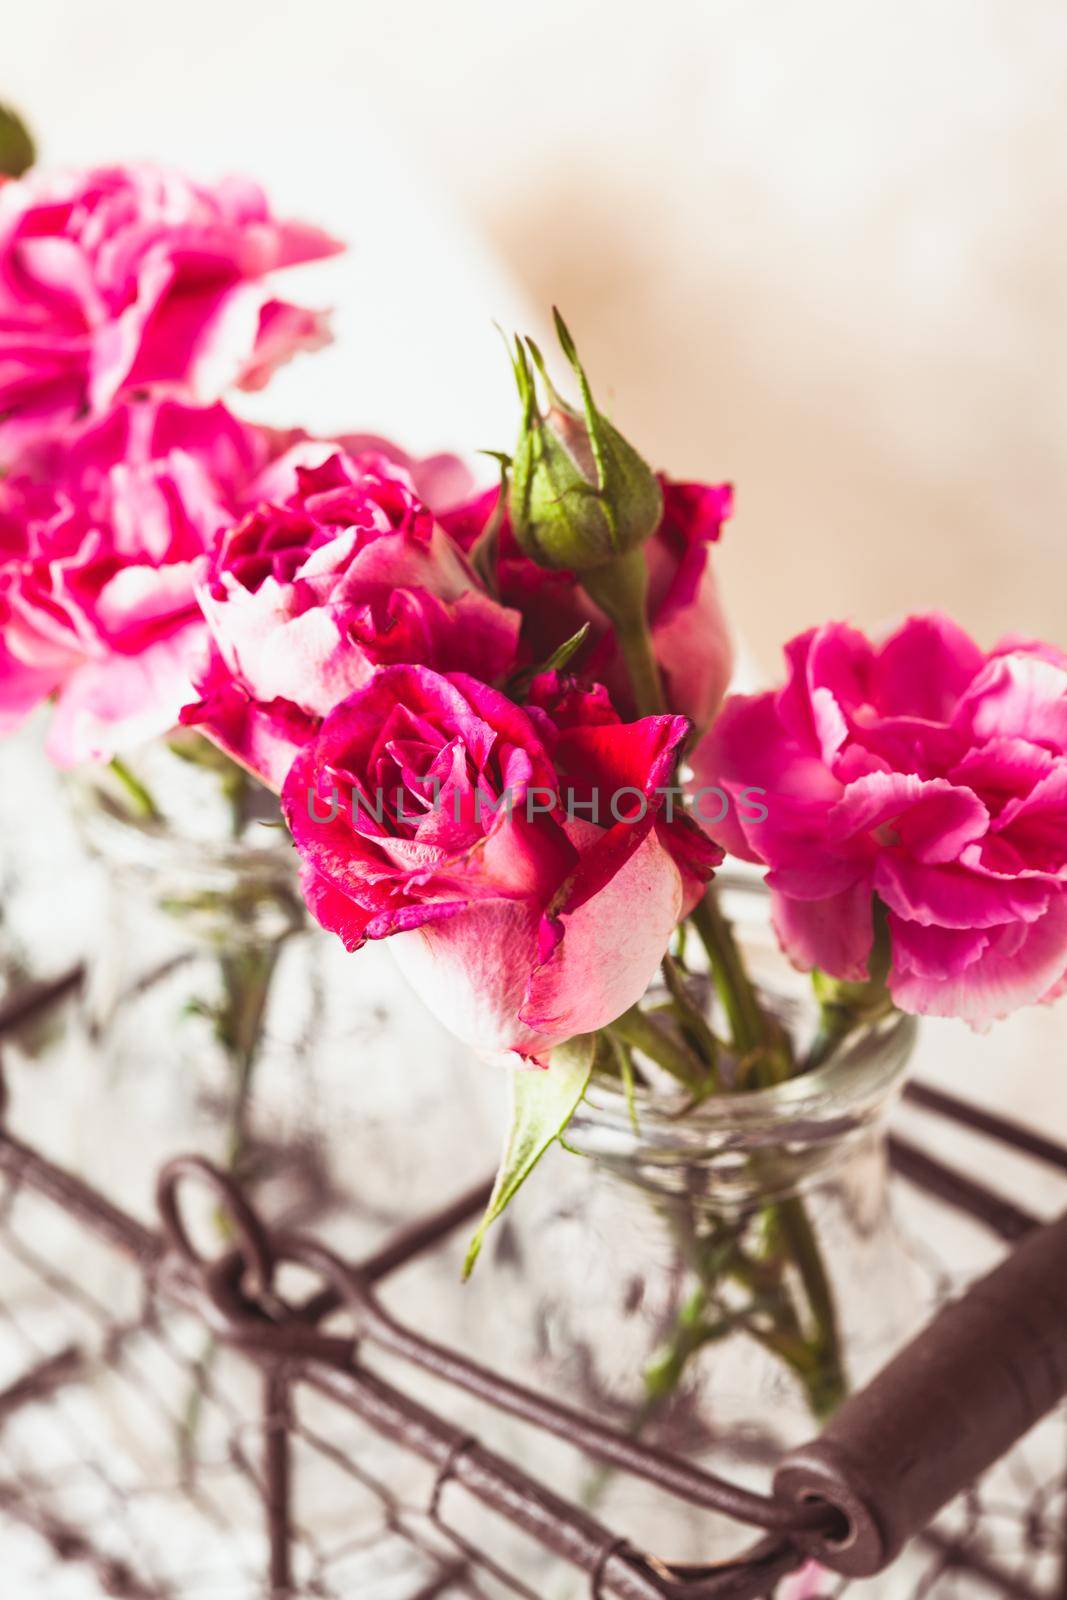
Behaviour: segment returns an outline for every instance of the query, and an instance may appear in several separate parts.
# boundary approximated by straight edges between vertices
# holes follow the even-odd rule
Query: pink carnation
[[[649,571],[648,612],[654,651],[662,675],[668,706],[703,730],[711,721],[726,691],[732,668],[732,649],[718,594],[711,553],[732,510],[732,491],[728,485],[714,487],[661,479],[665,510],[660,526],[644,547]],[[544,661],[587,622],[591,624],[590,640],[572,665],[609,688],[614,704],[628,713],[634,710],[628,676],[606,617],[580,587],[572,573],[539,567],[521,552],[506,518],[500,532],[496,579],[503,602],[523,609],[523,643],[530,662]],[[432,501],[450,532],[469,550],[481,535],[496,507],[498,491],[493,491],[450,509],[440,497]]]
[[[110,757],[174,727],[183,704],[192,697],[191,666],[206,650],[206,630],[194,595],[196,565],[238,513],[243,491],[269,458],[270,436],[240,423],[221,406],[196,411],[170,401],[121,405],[105,418],[25,456],[20,476],[0,481],[0,732],[11,730],[37,703],[54,694],[58,701],[49,736],[49,753],[61,766]]]
[[[326,447],[305,442],[270,467],[258,486],[287,496],[283,504],[261,503],[224,541],[200,589],[201,604],[218,651],[200,685],[201,701],[187,709],[182,720],[202,726],[220,745],[278,789],[294,753],[328,713],[383,665],[414,662],[443,671],[464,670],[490,680],[502,677],[514,666],[520,622],[518,615],[495,602],[479,586],[465,558],[417,496],[409,473],[377,451],[353,460],[336,449],[313,467],[301,463],[323,457]]]
[[[767,865],[778,935],[795,963],[853,981],[866,977],[872,948],[875,897],[885,909],[892,956],[889,985],[897,1006],[914,1013],[962,1017],[979,1028],[1023,1005],[1055,998],[1067,981],[1067,656],[1049,647],[1009,640],[987,656],[952,622],[937,615],[910,619],[878,648],[849,626],[832,624],[798,637],[788,646],[789,680],[777,693],[732,698],[694,757],[695,782],[737,793],[747,785],[765,788],[766,819],[752,820],[753,808],[733,807],[712,834],[736,854]]]
[[[316,737],[297,754],[283,789],[283,809],[302,859],[305,896],[318,919],[354,950],[369,939],[389,938],[400,965],[431,1009],[458,1036],[487,1055],[514,1054],[540,1063],[556,1043],[607,1024],[640,998],[659,963],[673,927],[694,902],[720,855],[686,816],[665,822],[657,788],[667,785],[688,727],[684,719],[664,716],[621,725],[602,691],[589,695],[552,677],[541,679],[526,710],[472,677],[413,666],[385,667],[326,719]],[[630,791],[615,821],[609,803],[624,790]]]
[[[121,395],[152,386],[191,401],[211,402],[232,385],[255,389],[296,350],[319,346],[328,338],[324,316],[279,298],[270,280],[276,270],[332,254],[340,247],[319,230],[273,218],[261,189],[247,180],[226,180],[212,187],[194,184],[179,174],[146,165],[57,172],[38,171],[0,188],[0,411],[4,458],[10,461],[28,437],[63,426],[86,413],[100,414]]]

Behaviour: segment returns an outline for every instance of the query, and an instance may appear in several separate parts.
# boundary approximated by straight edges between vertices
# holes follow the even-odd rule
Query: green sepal
[[[485,526],[472,545],[468,554],[468,560],[476,575],[488,593],[499,600],[497,572],[500,533],[507,510],[509,480],[513,459],[503,451],[483,450],[481,454],[491,457],[498,462],[500,474],[498,497]]]
[[[578,631],[565,641],[543,661],[533,666],[522,669],[508,680],[506,691],[510,698],[520,700],[525,697],[534,679],[547,672],[563,672],[577,653],[582,649],[590,632],[591,624],[586,622]]]
[[[490,1225],[497,1220],[550,1145],[564,1132],[587,1087],[595,1055],[596,1037],[592,1034],[575,1037],[552,1050],[546,1069],[514,1069],[512,1079],[512,1118],[494,1188],[479,1227],[470,1242],[463,1269],[464,1280],[470,1276]]]

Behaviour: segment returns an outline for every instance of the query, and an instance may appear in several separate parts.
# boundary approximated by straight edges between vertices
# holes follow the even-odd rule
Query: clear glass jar
[[[167,1158],[195,1151],[241,1172],[244,1190],[271,1224],[309,1230],[352,1259],[374,1250],[391,1231],[436,1208],[490,1164],[497,1146],[494,1108],[474,1093],[485,1072],[413,999],[385,946],[351,954],[304,913],[294,851],[269,794],[226,767],[210,746],[149,746],[118,771],[101,768],[74,774],[66,799],[97,866],[83,860],[77,884],[59,860],[45,891],[89,911],[92,931],[81,1023],[38,1060],[18,1041],[4,1052],[19,1135],[133,1213],[155,1222],[155,1180]],[[76,1392],[86,1447],[73,1469],[122,1476],[142,1555],[182,1593],[254,1592],[250,1573],[266,1570],[260,1499],[218,1468],[237,1450],[256,1459],[261,1439],[262,1376],[242,1354],[222,1347],[207,1324],[180,1314],[150,1324],[136,1351],[136,1385],[113,1382],[106,1365]],[[441,1578],[439,1565],[391,1522],[395,1498],[426,1503],[433,1474],[337,1409],[301,1394],[301,1431],[294,1441],[294,1490],[302,1534],[293,1558],[299,1590],[315,1581],[313,1556],[331,1549],[330,1580],[369,1600],[412,1600]],[[50,1267],[55,1286],[46,1293],[30,1272],[15,1280],[4,1255],[3,1303],[44,1350],[81,1334],[80,1307],[61,1288],[84,1286],[98,1304],[139,1315],[142,1291],[140,1271],[44,1206],[22,1209],[27,1242]],[[460,1290],[453,1262],[430,1261],[405,1296],[414,1318],[429,1320],[440,1297]],[[233,1232],[210,1190],[191,1186],[192,1225],[207,1252],[229,1248]],[[16,1377],[26,1360],[7,1317],[0,1361]],[[40,1460],[39,1438],[29,1435],[26,1460]]]
[[[903,1081],[917,1032],[914,1020],[895,1014],[855,1035],[820,1067],[769,1089],[714,1094],[693,1108],[678,1085],[625,1093],[617,1079],[595,1076],[560,1145],[550,1151],[516,1201],[483,1268],[482,1303],[491,1329],[484,1338],[511,1374],[562,1400],[740,1483],[766,1491],[780,1455],[813,1435],[846,1393],[869,1378],[921,1321],[921,1298],[914,1264],[894,1226],[888,1190],[885,1120]],[[637,1480],[578,1465],[568,1489],[613,1529],[664,1561],[704,1563],[734,1555],[745,1543],[745,1529],[667,1498]],[[764,998],[800,1045],[815,1034],[818,1018],[806,981],[787,966],[770,935],[763,893],[735,889],[727,907]],[[545,1582],[545,1595],[570,1597],[573,1587],[561,1576]]]
[[[182,1142],[236,1168],[250,1158],[248,1116],[254,1082],[269,1051],[297,1049],[307,1017],[277,1003],[286,969],[297,963],[307,924],[291,852],[273,797],[196,736],[177,735],[172,742],[157,741],[121,764],[82,769],[70,780],[76,823],[102,868],[98,936],[88,953],[84,1018],[105,1087],[104,1103],[147,1131],[146,1158],[161,1159]]]
[[[149,1194],[155,1169],[173,1153],[194,1151],[243,1170],[269,1214],[328,1223],[334,1245],[355,1252],[377,1246],[383,1233],[440,1204],[491,1166],[497,1145],[491,1110],[472,1082],[486,1071],[412,999],[386,948],[370,945],[354,956],[306,914],[298,882],[298,859],[273,796],[194,734],[148,745],[118,773],[107,766],[82,770],[71,779],[72,802],[82,835],[102,865],[98,934],[88,960],[85,1021],[98,1071],[82,1081],[82,1114],[76,1120],[79,1170],[114,1171],[108,1152],[122,1123],[137,1128],[138,1187]],[[459,1096],[472,1106],[463,1120],[453,1114]]]

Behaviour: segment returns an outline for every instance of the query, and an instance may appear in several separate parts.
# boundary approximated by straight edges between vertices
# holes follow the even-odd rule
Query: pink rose
[[[369,939],[390,938],[399,963],[427,1004],[458,1036],[484,1053],[542,1060],[556,1043],[607,1024],[639,999],[660,962],[672,929],[694,902],[720,855],[683,814],[667,823],[659,788],[668,785],[688,724],[672,716],[620,724],[602,692],[588,696],[553,677],[542,678],[525,710],[472,677],[398,665],[385,668],[326,719],[317,737],[296,756],[283,790],[283,809],[302,859],[305,896],[319,921],[355,949]]]
[[[323,446],[300,444],[269,468],[258,488],[293,489],[284,504],[262,504],[225,538],[200,589],[200,600],[218,652],[200,686],[201,702],[187,709],[182,720],[199,725],[225,749],[279,789],[296,747],[314,732],[322,718],[385,664],[418,663],[443,671],[464,670],[490,680],[504,676],[514,664],[521,619],[482,592],[464,556],[417,497],[408,473],[376,452],[353,460],[335,449],[317,466],[299,464],[324,454]]]
[[[424,458],[414,457],[393,441],[376,434],[341,435],[326,441],[294,430],[284,453],[280,450],[272,467],[261,478],[258,488],[261,499],[282,503],[298,490],[297,468],[318,468],[339,453],[354,460],[371,456],[406,475],[418,500],[437,514],[440,508],[468,501],[475,493],[475,481],[467,463],[452,453],[440,453]]]
[[[649,571],[648,615],[669,709],[687,717],[701,730],[710,723],[724,696],[732,670],[732,649],[717,590],[710,552],[733,508],[731,487],[672,482],[661,476],[665,510],[660,526],[644,547]],[[579,586],[573,573],[539,567],[520,550],[506,520],[501,530],[496,578],[502,601],[523,611],[523,642],[531,662],[544,661],[587,622],[591,624],[590,640],[571,666],[608,686],[614,703],[627,713],[634,710],[628,678],[606,618]],[[481,534],[496,507],[498,490],[449,509],[442,499],[430,499],[448,530],[469,550]]]
[[[29,436],[58,429],[87,412],[99,415],[121,395],[152,386],[194,401],[211,402],[232,385],[257,388],[296,350],[319,346],[328,338],[324,316],[279,299],[269,279],[276,270],[336,253],[340,247],[319,230],[273,218],[261,189],[246,180],[228,179],[212,187],[197,185],[179,174],[146,165],[57,172],[37,171],[0,188],[0,416],[4,416],[2,454],[9,462]]]
[[[192,693],[191,666],[206,650],[206,630],[195,598],[195,566],[238,513],[243,489],[269,458],[270,437],[237,421],[221,406],[196,411],[170,401],[119,405],[109,416],[25,456],[21,475],[0,481],[0,732],[10,730],[39,702],[55,693],[58,701],[48,740],[49,754],[62,766],[106,758],[171,729]]]
[[[1053,648],[1009,641],[987,656],[953,623],[937,615],[911,619],[877,648],[849,626],[827,624],[788,645],[789,680],[779,692],[731,699],[693,759],[697,785],[718,785],[736,796],[745,785],[765,788],[766,819],[755,820],[759,808],[734,806],[711,833],[736,854],[767,865],[779,938],[796,964],[851,981],[866,977],[872,946],[874,897],[885,907],[892,955],[889,985],[896,1004],[908,1012],[961,1017],[981,1027],[1025,1004],[1054,998],[1067,981],[1067,657]]]

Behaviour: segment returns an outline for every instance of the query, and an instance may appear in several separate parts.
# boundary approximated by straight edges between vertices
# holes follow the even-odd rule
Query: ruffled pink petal
[[[941,981],[958,977],[983,956],[990,946],[991,935],[984,930],[939,928],[906,921],[890,912],[888,923],[892,944],[894,974]]]
[[[1031,868],[1067,876],[1067,762],[1062,762],[1035,783],[1029,793],[1007,802],[997,821],[996,830],[1001,842],[1008,844]]]
[[[869,680],[873,659],[872,647],[862,633],[846,624],[830,623],[816,630],[810,639],[804,664],[813,731],[824,761],[831,765],[848,737],[851,720],[855,712],[869,701]]]
[[[895,1003],[903,1010],[924,1015],[959,1017],[980,1030],[1021,1007],[1054,997],[1062,987],[1067,964],[1067,894],[1060,893],[1051,901],[1045,914],[1025,927],[1017,924],[990,931],[988,948],[953,977],[931,977],[912,970],[892,969],[890,987]]]
[[[660,479],[664,497],[664,515],[659,529],[646,546],[649,575],[648,611],[652,630],[653,650],[663,676],[669,708],[689,717],[699,732],[709,725],[721,703],[734,665],[732,643],[718,593],[711,551],[733,509],[733,492],[729,485],[711,486]]]
[[[477,491],[476,481],[467,462],[453,454],[445,452],[422,458],[413,457],[395,442],[377,434],[340,435],[337,443],[348,455],[356,459],[366,454],[379,456],[406,471],[411,480],[416,495],[437,516],[447,513],[451,508],[465,505]]]
[[[140,638],[149,638],[162,627],[172,628],[184,618],[195,620],[195,562],[185,561],[159,567],[132,563],[122,568],[100,589],[95,606],[96,617],[103,635],[127,650]]]
[[[221,603],[208,587],[201,588],[201,604],[222,653],[249,693],[259,701],[285,698],[320,719],[370,679],[374,668],[366,653],[350,637],[331,607],[315,607],[293,616],[288,593],[270,577],[254,595],[235,589],[230,599]]]
[[[999,813],[1006,802],[1020,795],[1024,795],[1051,770],[1056,758],[1049,750],[1026,739],[998,738],[968,750],[947,775],[953,783],[967,786],[977,793],[992,814]]]
[[[108,759],[166,733],[179,724],[182,708],[196,698],[193,681],[206,649],[206,633],[201,619],[168,634],[134,656],[113,655],[85,662],[70,675],[60,692],[46,747],[50,758],[63,768]]]
[[[1015,922],[1033,922],[1044,916],[1052,890],[1048,882],[1041,879],[999,874],[962,865],[932,866],[913,861],[892,849],[878,856],[873,868],[873,886],[889,908],[908,921],[957,929],[982,929]]]
[[[181,708],[181,724],[197,727],[227,754],[261,780],[273,793],[280,793],[297,752],[315,736],[319,721],[288,701],[277,699],[267,703],[254,701],[216,656],[209,671],[197,680],[200,699]]]
[[[772,893],[772,918],[777,935],[790,960],[803,971],[817,968],[838,979],[859,982],[868,976],[868,964],[873,941],[872,893],[869,883],[859,882],[842,892],[819,900],[799,900],[777,893]]]
[[[1018,738],[1044,745],[1060,754],[1067,754],[1067,669],[1035,654],[995,658],[981,671],[960,703],[954,720],[976,739],[986,741],[1004,738]]]
[[[784,734],[779,712],[778,696],[766,694],[755,696],[730,696],[712,727],[692,754],[692,779],[687,783],[695,817],[723,848],[745,859],[777,865],[780,857],[794,858],[793,839],[820,827],[830,806],[840,798],[843,788],[821,759]],[[759,807],[743,804],[745,790],[761,790]],[[712,821],[723,809],[715,790],[727,790],[732,800],[719,820]],[[760,808],[766,808],[767,818],[757,819]]]
[[[965,847],[986,835],[990,817],[983,804],[970,790],[956,787],[944,780],[924,781],[910,774],[888,774],[876,773],[852,783],[827,816],[827,836],[832,842],[845,843],[859,834],[888,835],[879,842],[897,844],[919,863],[945,863],[957,860]]]
[[[36,706],[49,697],[59,685],[61,674],[54,669],[31,666],[17,659],[0,638],[0,735],[12,732]]]
[[[884,715],[914,717],[934,722],[951,720],[957,702],[983,665],[984,655],[970,637],[949,618],[938,614],[911,617],[885,641],[874,657],[871,668],[870,697]]]
[[[994,657],[1009,655],[1029,655],[1038,657],[1067,671],[1067,652],[1050,643],[1018,635],[1009,635],[998,641],[991,652]]]
[[[303,308],[271,298],[262,306],[251,356],[241,367],[235,381],[242,390],[251,391],[264,387],[276,370],[298,353],[315,351],[330,344],[333,338],[330,314],[324,311]]]

